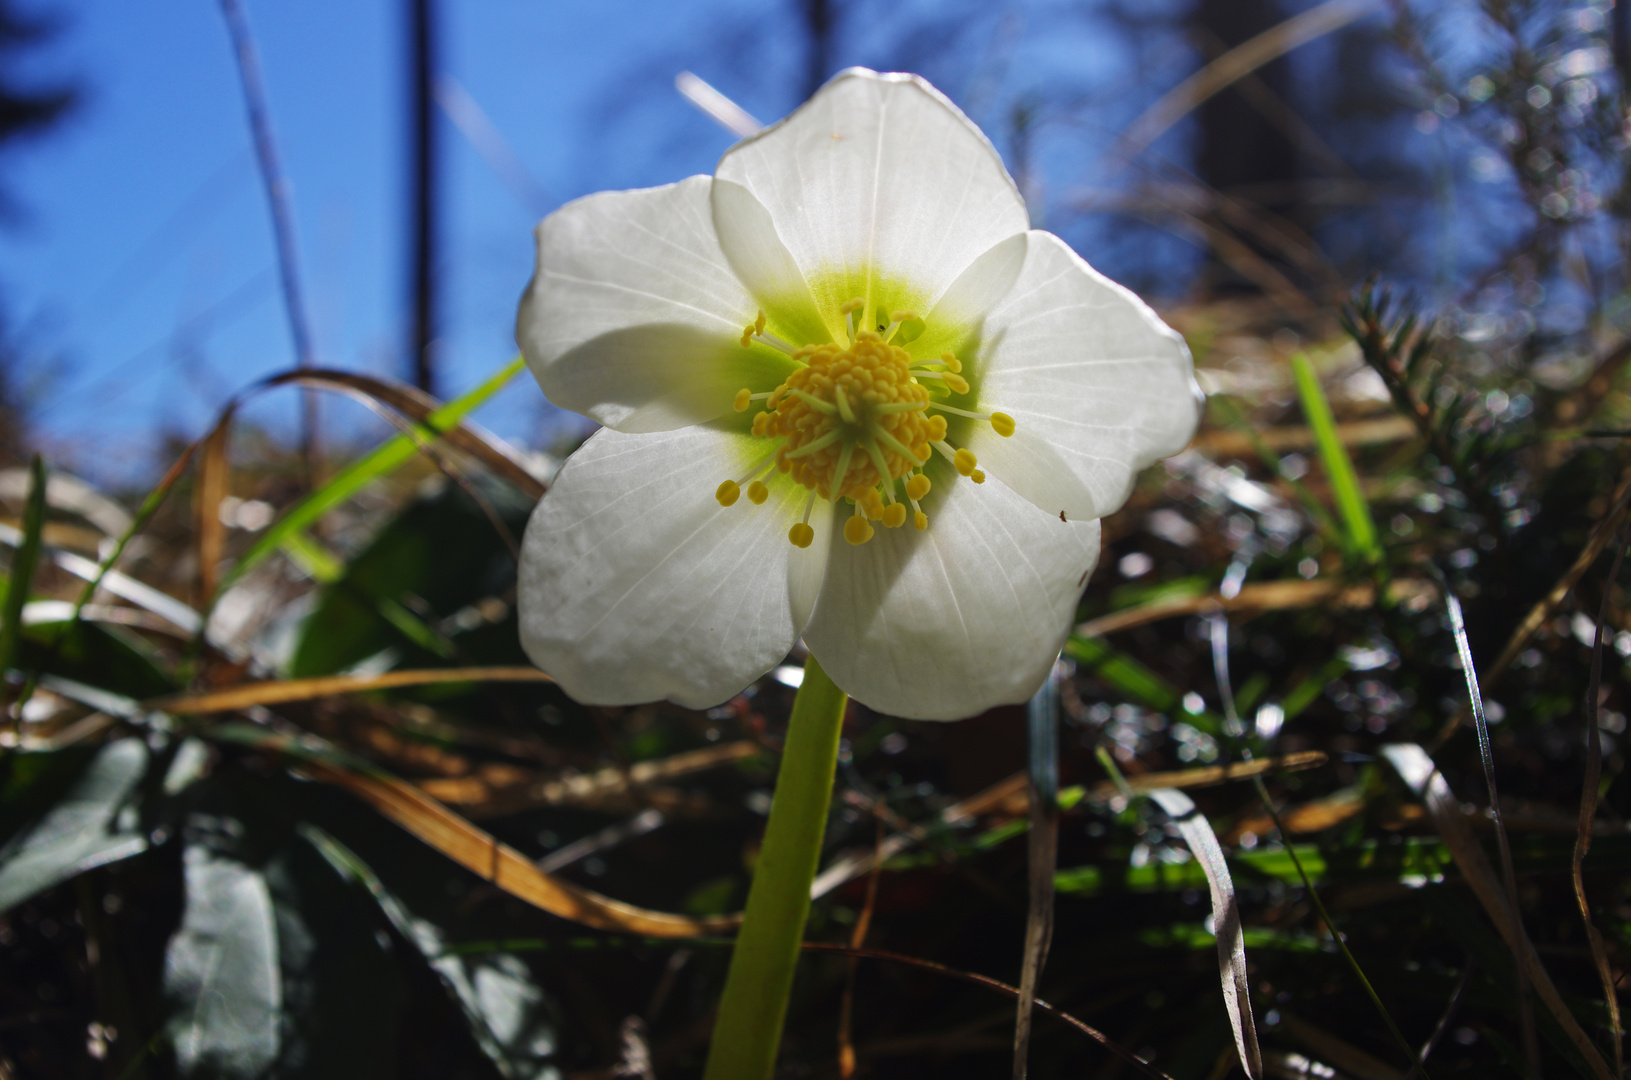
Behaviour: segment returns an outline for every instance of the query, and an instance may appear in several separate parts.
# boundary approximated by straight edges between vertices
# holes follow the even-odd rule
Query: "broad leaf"
[[[134,811],[126,806],[148,767],[149,751],[139,739],[121,739],[103,747],[58,802],[0,848],[0,913],[85,871],[138,854],[147,848],[147,837],[136,828]]]

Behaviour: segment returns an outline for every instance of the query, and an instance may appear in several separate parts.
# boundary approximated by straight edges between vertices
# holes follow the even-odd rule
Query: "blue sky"
[[[41,424],[72,464],[95,475],[144,466],[157,431],[196,434],[227,395],[261,375],[289,366],[292,354],[276,281],[268,214],[250,150],[240,86],[218,6],[208,0],[155,4],[84,0],[52,7],[64,23],[52,47],[33,61],[37,76],[66,75],[85,89],[81,108],[51,137],[9,157],[0,175],[27,215],[0,245],[0,286],[13,332],[25,346]],[[403,5],[380,0],[250,2],[283,164],[293,186],[301,266],[321,362],[383,374],[400,374],[407,303]],[[688,135],[659,162],[618,140],[599,139],[591,123],[619,89],[618,56],[635,65],[661,43],[685,39],[718,13],[668,4],[514,3],[444,5],[443,65],[484,109],[547,194],[558,201],[601,187],[654,183],[710,168],[730,138],[672,101],[667,129]],[[446,387],[467,386],[512,355],[512,309],[530,270],[530,230],[539,208],[524,206],[445,122],[444,248]],[[547,410],[534,386],[519,382],[484,418],[514,438],[535,438]],[[271,396],[254,415],[273,427],[286,423],[292,393]],[[350,430],[360,411],[342,402],[327,408],[337,431]]]
[[[53,134],[0,160],[0,179],[27,217],[0,232],[0,299],[12,337],[27,350],[24,367],[48,446],[60,462],[96,478],[139,479],[157,466],[160,433],[196,436],[235,389],[292,364],[265,201],[253,161],[236,67],[216,0],[32,0],[31,9],[58,15],[61,32],[29,62],[36,78],[69,77],[84,89],[81,107]],[[532,269],[530,226],[551,206],[594,190],[659,184],[711,169],[731,140],[671,89],[678,70],[696,70],[766,122],[797,104],[803,67],[790,0],[488,0],[441,3],[442,66],[484,110],[544,194],[524,202],[445,119],[443,123],[443,391],[469,386],[513,355],[513,307]],[[301,268],[320,362],[328,365],[402,377],[408,319],[405,23],[402,0],[244,0],[258,41],[277,140],[293,190]],[[846,24],[834,63],[913,67],[937,82],[1009,151],[1001,131],[1016,102],[1041,93],[1076,101],[1070,127],[1037,152],[1055,195],[1064,181],[1092,187],[1098,154],[1141,107],[1193,70],[1194,58],[1180,47],[1132,57],[1090,7],[1061,0],[908,0]],[[536,446],[564,424],[529,380],[519,380],[480,417],[498,433]],[[289,432],[295,395],[286,389],[270,395],[248,415],[279,433]],[[340,438],[372,430],[359,407],[336,399],[325,419]],[[1182,147],[1181,127],[1163,145]]]

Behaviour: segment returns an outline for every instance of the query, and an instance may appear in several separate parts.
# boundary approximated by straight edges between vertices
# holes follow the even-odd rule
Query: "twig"
[[[1401,1080],[1413,1080],[1421,1072],[1426,1061],[1447,1029],[1458,1009],[1469,985],[1476,965],[1470,955],[1447,1006],[1434,1030],[1420,1050],[1417,1060]]]
[[[851,1032],[856,977],[859,957],[851,955],[847,967],[845,985],[841,1000],[838,1039],[839,1049],[839,1073],[842,1080],[850,1080],[856,1070],[856,1058]],[[851,935],[850,946],[860,950],[864,945],[874,912],[882,868],[882,860],[876,858],[868,880],[864,901]],[[882,845],[885,835],[885,820],[880,816],[876,820],[875,850]]]
[[[851,948],[841,945],[806,941],[800,944],[804,951],[826,952],[903,964],[989,988],[1017,998],[1020,992],[1018,988],[981,974],[964,971],[931,961],[881,950]],[[1161,1080],[1173,1080],[1170,1076],[1155,1068],[1090,1025],[1041,999],[1035,999],[1035,1008],[1051,1015],[1093,1039],[1124,1061],[1148,1076]]]
[[[1523,925],[1509,842],[1500,809],[1491,745],[1478,677],[1459,602],[1448,582],[1440,577],[1454,638],[1464,674],[1476,732],[1480,757],[1490,801],[1490,815],[1494,825],[1504,884],[1516,934],[1520,939],[1527,939],[1527,932]],[[1515,964],[1516,984],[1523,1051],[1530,1076],[1539,1077],[1539,1053],[1529,995],[1528,979],[1523,964]]]
[[[221,0],[222,9],[233,44],[243,86],[251,132],[272,218],[285,307],[298,365],[303,368],[314,366],[312,341],[305,310],[298,264],[295,229],[287,180],[282,170],[270,122],[256,44],[240,0]],[[316,483],[318,410],[316,394],[306,390],[302,398],[302,452],[308,488]]]
[[[1029,750],[1029,828],[1028,843],[1029,899],[1021,980],[1016,1008],[1012,1075],[1015,1080],[1026,1080],[1032,1015],[1037,985],[1050,948],[1054,921],[1054,887],[1058,841],[1058,687],[1052,671],[1028,704]]]
[[[1614,1076],[1624,1076],[1622,1021],[1614,981],[1601,935],[1592,920],[1583,879],[1583,861],[1590,848],[1601,777],[1602,749],[1599,725],[1599,705],[1605,625],[1611,596],[1622,566],[1626,538],[1622,530],[1603,592],[1594,637],[1591,670],[1585,707],[1588,753],[1582,789],[1577,831],[1572,858],[1572,878],[1575,895],[1598,976],[1602,985],[1613,1037]]]

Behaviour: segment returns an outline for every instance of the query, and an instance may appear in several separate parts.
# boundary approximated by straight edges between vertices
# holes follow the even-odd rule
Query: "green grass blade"
[[[1293,374],[1304,411],[1331,484],[1350,550],[1368,563],[1379,561],[1381,554],[1380,544],[1370,509],[1363,495],[1351,460],[1338,434],[1334,418],[1311,363],[1305,354],[1299,353],[1292,357]]]
[[[40,455],[35,455],[31,464],[31,481],[24,512],[22,542],[16,550],[8,578],[4,604],[0,611],[0,672],[14,667],[22,623],[22,613],[30,592],[41,550],[46,507],[47,474]]]
[[[397,435],[363,457],[349,464],[265,531],[225,577],[217,595],[223,592],[252,568],[374,480],[389,474],[413,458],[420,446],[433,441],[498,392],[524,367],[524,360],[519,356],[465,395],[440,407],[410,433]]]

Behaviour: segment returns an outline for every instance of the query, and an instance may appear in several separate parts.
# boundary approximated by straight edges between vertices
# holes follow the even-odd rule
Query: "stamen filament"
[[[871,405],[870,409],[872,413],[885,415],[919,411],[935,406],[930,402],[924,401],[922,402],[891,402]]]
[[[775,335],[767,332],[761,332],[753,335],[754,339],[777,349],[790,357],[796,352],[795,348]]]
[[[991,413],[980,413],[961,409],[939,403],[931,402],[928,407],[944,412],[972,419],[985,421],[991,419]]]
[[[773,467],[776,456],[778,450],[773,449],[759,461],[737,481],[739,485],[744,485],[762,475],[768,468]]]
[[[969,385],[965,379],[953,372],[931,372],[913,369],[912,373],[915,378],[922,379],[930,379],[942,381],[954,392],[958,394],[965,394],[969,392]]]

